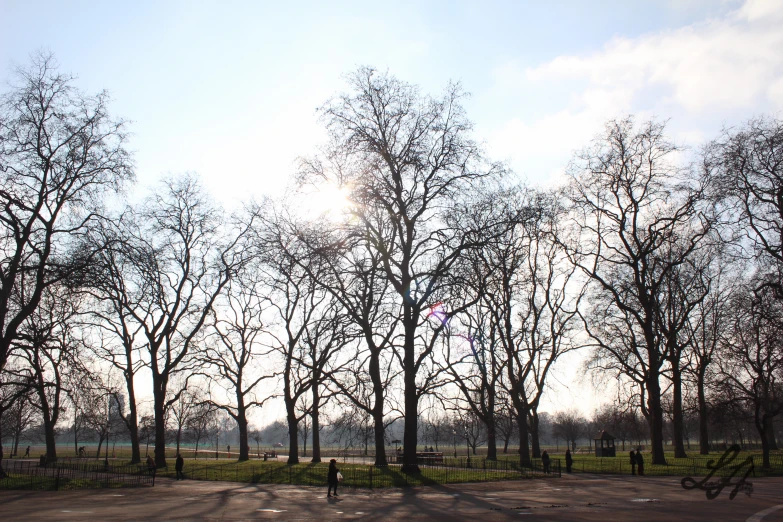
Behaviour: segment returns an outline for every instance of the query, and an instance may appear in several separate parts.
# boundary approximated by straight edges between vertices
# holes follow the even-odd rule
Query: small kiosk
[[[596,457],[616,457],[616,450],[614,442],[615,438],[605,431],[603,429],[594,440],[595,444],[595,453]]]

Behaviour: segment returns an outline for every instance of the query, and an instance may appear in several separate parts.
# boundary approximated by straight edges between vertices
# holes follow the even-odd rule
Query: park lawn
[[[645,463],[644,469],[646,475],[673,476],[705,476],[713,470],[706,465],[712,460],[713,464],[717,463],[724,454],[723,450],[712,452],[708,455],[700,455],[697,450],[689,452],[689,457],[683,458],[675,458],[673,451],[665,452],[667,465],[652,465],[650,454],[643,452]],[[631,466],[628,451],[618,449],[618,457],[597,457],[593,454],[573,454],[573,471],[579,473],[631,474]],[[716,474],[729,473],[733,472],[730,468],[743,462],[749,455],[754,457],[754,469],[750,476],[783,475],[783,452],[772,452],[770,457],[773,470],[761,470],[761,451],[741,451],[732,463]],[[563,454],[550,454],[551,458],[560,460],[561,470],[565,473],[565,459]],[[518,455],[504,454],[500,458],[518,461]],[[744,475],[744,468],[740,475]]]
[[[326,484],[328,468],[326,463],[306,463],[290,466],[283,462],[248,461],[244,462],[215,460],[211,461],[199,461],[185,459],[184,474],[187,479],[200,480],[218,480],[245,483],[290,484],[319,486]],[[473,469],[422,466],[418,474],[406,474],[401,472],[399,466],[378,467],[362,464],[339,463],[338,467],[344,477],[343,486],[352,487],[398,487],[412,485],[427,485],[506,480],[517,480],[527,476],[511,470]],[[173,465],[169,464],[169,468],[158,470],[158,476],[174,478],[176,474]]]

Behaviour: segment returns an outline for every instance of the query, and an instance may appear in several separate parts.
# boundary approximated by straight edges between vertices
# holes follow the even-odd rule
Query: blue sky
[[[697,145],[714,134],[722,124],[735,124],[752,115],[783,109],[783,57],[771,46],[783,43],[783,1],[670,1],[594,2],[332,2],[56,2],[0,0],[0,69],[5,75],[13,63],[24,64],[32,51],[43,47],[55,52],[63,70],[79,75],[79,85],[90,92],[105,88],[113,95],[113,113],[133,121],[131,147],[135,150],[141,187],[166,173],[197,171],[220,200],[229,202],[282,189],[298,155],[310,154],[323,136],[314,109],[344,87],[340,76],[360,65],[374,65],[435,94],[451,79],[460,81],[472,95],[465,105],[493,159],[507,160],[513,169],[536,184],[552,184],[575,149],[584,146],[607,118],[633,112],[643,117],[671,118],[671,133],[683,143]]]
[[[473,96],[466,101],[467,112],[493,159],[506,160],[515,171],[537,185],[556,184],[574,150],[587,145],[606,119],[632,113],[640,119],[655,117],[669,120],[670,135],[680,143],[697,147],[726,125],[735,125],[756,114],[783,114],[783,0],[561,1],[278,2],[68,1],[0,0],[0,74],[7,79],[12,64],[26,64],[29,54],[40,48],[54,51],[63,70],[78,75],[78,86],[88,91],[107,89],[113,96],[112,112],[129,120],[141,189],[167,173],[198,172],[215,197],[229,204],[283,190],[298,155],[310,155],[324,137],[314,110],[344,86],[340,76],[361,65],[371,65],[421,86],[424,92],[438,93],[450,79],[460,81]],[[551,396],[551,410],[572,405],[574,397],[591,406],[590,387],[565,376],[554,386],[562,391]]]

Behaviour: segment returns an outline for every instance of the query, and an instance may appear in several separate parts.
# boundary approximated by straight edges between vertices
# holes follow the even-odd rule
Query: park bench
[[[417,452],[416,455],[418,463],[423,464],[443,464],[443,452]],[[397,452],[395,461],[398,463],[403,463],[403,456],[401,452]]]
[[[266,461],[272,458],[277,459],[277,453],[274,451],[270,451],[272,452],[265,452],[263,453],[263,457],[264,461]]]

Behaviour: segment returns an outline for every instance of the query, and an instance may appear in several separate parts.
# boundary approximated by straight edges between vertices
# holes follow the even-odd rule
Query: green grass
[[[339,463],[338,467],[344,478],[343,485],[349,487],[377,488],[382,487],[399,487],[413,485],[428,485],[505,480],[517,480],[531,476],[513,470],[473,469],[438,467],[421,467],[419,473],[411,474],[401,473],[399,466],[378,467],[361,464]],[[187,479],[202,480],[219,480],[246,483],[289,484],[321,486],[326,485],[328,465],[324,463],[318,464],[300,464],[290,466],[283,462],[269,462],[249,461],[245,462],[225,461],[198,461],[185,459],[184,475]],[[170,465],[167,469],[158,470],[158,476],[175,478],[174,466]]]
[[[707,465],[711,459],[715,465],[725,452],[716,450],[708,455],[700,455],[697,450],[690,452],[688,458],[675,458],[673,452],[665,452],[667,465],[653,465],[650,453],[643,452],[645,463],[644,470],[646,475],[669,476],[705,476],[712,471]],[[573,473],[624,474],[631,475],[631,468],[628,450],[624,451],[618,448],[618,457],[598,457],[594,455],[577,453],[573,455]],[[783,452],[773,452],[770,456],[771,470],[762,470],[762,456],[760,451],[742,451],[731,464],[716,474],[733,472],[730,468],[741,463],[748,457],[753,457],[755,476],[783,475]],[[549,454],[554,459],[559,459],[562,471],[565,472],[564,454]],[[508,454],[498,458],[518,461],[518,455]]]

